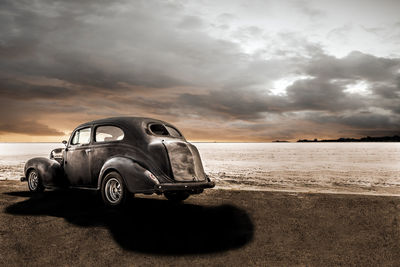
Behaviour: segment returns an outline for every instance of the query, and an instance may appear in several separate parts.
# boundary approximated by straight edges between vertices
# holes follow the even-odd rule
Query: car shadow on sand
[[[81,227],[103,226],[108,229],[117,243],[124,249],[153,254],[170,254],[174,255],[208,253],[219,252],[242,247],[253,239],[253,225],[251,219],[245,211],[232,205],[206,206],[191,204],[180,204],[172,203],[166,200],[149,198],[135,198],[129,201],[125,207],[117,210],[105,208],[93,192],[75,191],[50,191],[33,197],[29,192],[20,192],[9,192],[4,194],[22,197],[30,197],[25,200],[8,206],[5,211],[9,214],[20,215],[40,216],[44,215],[64,218],[68,222]]]

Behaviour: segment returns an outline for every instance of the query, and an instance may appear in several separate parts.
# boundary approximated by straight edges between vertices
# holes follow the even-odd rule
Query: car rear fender
[[[108,159],[104,164],[100,172],[98,179],[98,183],[97,188],[100,189],[103,180],[107,173],[111,171],[115,171],[119,173],[122,177],[129,192],[134,193],[148,192],[152,192],[156,183],[148,177],[149,171],[135,160],[128,157],[119,156]]]
[[[63,177],[63,169],[59,162],[55,160],[50,159],[42,157],[36,157],[38,158],[33,158],[27,161],[24,168],[24,174],[27,179],[30,171],[30,170],[35,169],[38,173],[38,174],[42,181],[45,186],[61,186],[64,180]]]

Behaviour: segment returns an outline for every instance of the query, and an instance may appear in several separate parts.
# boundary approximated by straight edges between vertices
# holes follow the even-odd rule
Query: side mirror
[[[63,140],[62,143],[66,146],[67,145],[67,141],[65,140]]]

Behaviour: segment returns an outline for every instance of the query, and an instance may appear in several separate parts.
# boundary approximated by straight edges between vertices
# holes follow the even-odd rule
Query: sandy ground
[[[367,266],[398,265],[400,260],[400,198],[391,196],[376,196],[245,191],[209,190],[205,193],[191,198],[181,205],[171,203],[158,196],[140,197],[133,200],[123,210],[106,210],[92,192],[72,191],[67,192],[53,191],[32,198],[25,184],[15,181],[0,181],[0,266],[19,265],[91,266],[116,265],[126,266],[181,265],[218,265],[222,266],[243,265],[312,265],[316,266],[337,265],[356,265]]]

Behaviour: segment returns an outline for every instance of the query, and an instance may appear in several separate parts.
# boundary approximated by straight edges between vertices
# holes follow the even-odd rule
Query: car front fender
[[[65,181],[63,178],[63,169],[60,163],[55,160],[50,159],[42,157],[36,157],[38,158],[33,158],[29,160],[25,163],[24,174],[26,179],[30,170],[35,169],[38,173],[39,176],[42,180],[44,186],[62,186]]]
[[[148,170],[141,166],[138,162],[131,158],[120,156],[111,158],[105,162],[100,171],[97,188],[100,189],[101,187],[102,181],[106,174],[111,171],[115,171],[119,173],[122,177],[129,192],[134,193],[142,193],[153,192],[155,183],[146,175],[146,171],[148,174]]]

